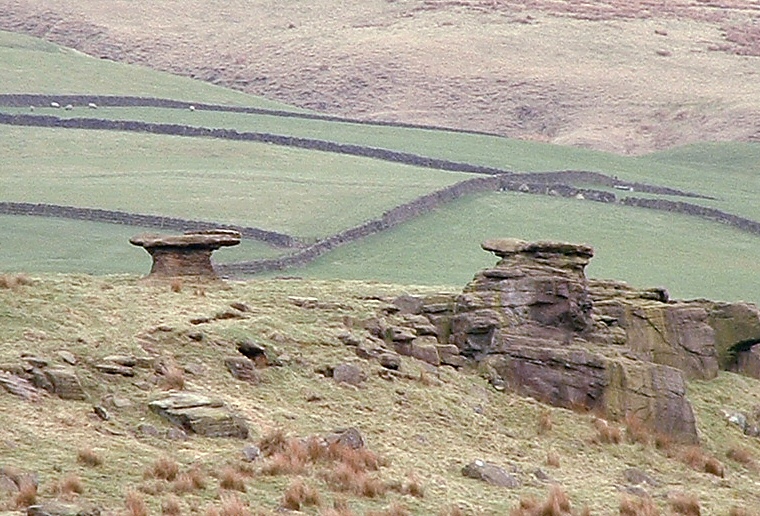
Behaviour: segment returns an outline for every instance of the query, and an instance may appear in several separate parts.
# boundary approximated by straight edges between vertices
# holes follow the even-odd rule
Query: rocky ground
[[[168,9],[164,2],[111,2],[107,10],[96,0],[1,0],[0,28],[38,35],[100,57],[151,66],[325,112],[370,119],[426,123],[497,132],[509,136],[583,146],[623,153],[639,153],[702,140],[757,140],[760,115],[758,4],[743,0],[715,2],[661,2],[609,0],[602,2],[478,0],[449,1],[437,0],[362,1],[310,4],[302,2],[225,2],[217,5],[198,0],[185,0]]]

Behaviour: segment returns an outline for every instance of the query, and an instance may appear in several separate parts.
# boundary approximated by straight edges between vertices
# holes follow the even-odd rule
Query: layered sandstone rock
[[[664,288],[637,289],[618,281],[587,280],[584,270],[594,252],[589,246],[555,242],[526,242],[509,238],[485,241],[482,247],[500,258],[495,266],[479,272],[460,294],[422,297],[400,296],[386,310],[386,316],[367,324],[368,332],[392,345],[398,353],[412,356],[434,365],[454,365],[477,364],[496,387],[512,390],[560,407],[592,410],[614,420],[633,418],[674,439],[692,443],[698,440],[694,415],[686,394],[686,379],[713,379],[720,369],[729,369],[760,377],[760,310],[746,303],[729,304],[706,301],[673,301]]]
[[[188,233],[183,235],[165,235],[143,234],[134,236],[129,240],[132,245],[143,247],[150,254],[153,260],[150,276],[161,277],[195,276],[200,277],[215,278],[216,274],[211,263],[211,255],[213,251],[225,246],[234,246],[239,244],[241,240],[240,232],[229,230],[211,230]]]

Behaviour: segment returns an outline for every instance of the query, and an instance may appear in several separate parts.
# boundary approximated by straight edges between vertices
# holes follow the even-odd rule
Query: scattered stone
[[[22,354],[21,359],[34,367],[39,368],[43,368],[49,366],[49,361],[46,359],[40,357]]]
[[[366,380],[367,376],[361,368],[353,364],[345,363],[334,367],[332,377],[338,383],[343,383],[355,386],[358,386]]]
[[[27,401],[38,401],[41,396],[40,391],[30,382],[23,378],[5,371],[0,371],[0,386],[9,393],[20,397]]]
[[[540,468],[537,468],[533,473],[534,477],[538,480],[544,482],[548,482],[552,481],[552,478]]]
[[[101,420],[106,421],[110,420],[110,415],[106,409],[102,406],[98,405],[94,406],[93,407],[93,411]]]
[[[65,400],[83,400],[87,399],[87,395],[82,386],[78,377],[74,371],[64,366],[49,368],[43,371],[46,378],[52,386],[52,390],[50,392]]]
[[[110,355],[103,358],[103,362],[108,362],[119,365],[127,367],[134,367],[137,365],[137,361],[136,357],[129,355]]]
[[[195,325],[205,324],[211,322],[212,318],[205,316],[201,316],[199,317],[192,318],[188,321],[192,324]]]
[[[337,444],[353,449],[359,449],[366,446],[366,442],[363,436],[359,430],[353,427],[336,430],[332,433],[326,436],[325,439],[328,445]]]
[[[250,340],[246,340],[237,344],[237,350],[246,357],[253,361],[257,367],[276,366],[281,364],[281,363],[275,352],[267,347]]]
[[[177,441],[185,441],[189,438],[186,432],[179,428],[169,428],[166,432],[166,438],[170,440]]]
[[[249,312],[252,310],[251,309],[246,303],[242,302],[233,302],[229,304],[232,308],[241,312]]]
[[[239,311],[235,311],[227,310],[218,313],[214,316],[214,320],[222,320],[237,319],[246,318],[246,315]]]
[[[77,361],[76,357],[70,352],[65,350],[61,350],[57,352],[58,356],[65,362],[70,365],[76,365]]]
[[[183,430],[200,435],[210,437],[234,437],[244,439],[248,437],[249,431],[246,423],[242,418],[230,412],[221,401],[208,398],[199,394],[184,391],[172,393],[168,397],[148,403],[152,411]]]
[[[211,253],[223,246],[234,246],[239,244],[241,240],[241,234],[234,230],[218,230],[200,231],[178,235],[165,236],[150,234],[136,235],[130,239],[130,243],[144,248],[151,255],[153,262],[149,276],[158,277],[168,277],[193,276],[211,278],[218,278],[211,263]]]
[[[257,384],[261,381],[261,377],[257,370],[253,361],[245,357],[226,357],[224,361],[225,366],[232,376],[237,379],[255,384]]]
[[[87,506],[58,502],[47,502],[43,504],[29,506],[26,511],[27,516],[100,516],[101,512],[99,508],[92,506]]]
[[[623,471],[623,476],[627,483],[634,485],[645,484],[654,487],[659,487],[660,483],[650,476],[645,473],[641,470],[637,468],[628,468]]]
[[[128,367],[115,364],[111,363],[98,363],[100,364],[95,364],[95,368],[101,372],[106,374],[115,375],[120,375],[126,377],[133,377],[135,373],[132,367]]]
[[[401,314],[420,314],[424,303],[422,298],[410,295],[401,295],[392,300],[391,303],[397,310]]]
[[[510,488],[517,488],[520,484],[519,479],[508,473],[502,468],[494,464],[486,462],[482,460],[476,460],[462,468],[462,475],[469,478],[483,481],[496,486]]]
[[[158,436],[160,432],[153,424],[142,423],[137,426],[137,431],[144,435],[152,436],[154,437]]]
[[[261,456],[261,451],[259,447],[254,445],[246,445],[241,451],[244,460],[248,462],[252,462]]]
[[[203,332],[199,331],[192,331],[187,333],[187,337],[191,340],[197,342],[201,342],[205,339],[205,335]]]
[[[401,364],[401,360],[400,356],[394,353],[386,352],[381,354],[378,358],[379,362],[381,366],[387,369],[394,370],[399,370]]]
[[[337,337],[342,343],[348,346],[359,346],[361,343],[361,339],[352,333],[350,332],[343,332],[339,334],[338,333]]]
[[[302,308],[311,309],[317,308],[319,304],[318,298],[310,297],[289,296],[288,299],[294,305]]]
[[[399,326],[390,326],[387,331],[387,338],[394,342],[403,342],[412,341],[418,336],[411,329]]]
[[[437,367],[441,363],[438,351],[438,346],[437,339],[431,336],[417,337],[412,341],[410,355],[422,361]]]

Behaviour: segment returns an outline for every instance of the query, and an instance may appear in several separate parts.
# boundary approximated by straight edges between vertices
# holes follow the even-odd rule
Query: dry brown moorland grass
[[[677,0],[665,2],[607,0],[602,2],[477,0],[454,2],[327,2],[314,9],[295,2],[270,9],[265,2],[232,3],[216,13],[199,0],[184,0],[182,8],[167,12],[162,2],[121,3],[104,10],[98,0],[40,0],[36,2],[0,1],[0,26],[42,35],[94,55],[134,62],[166,71],[199,78],[311,109],[365,118],[405,121],[486,130],[523,138],[591,146],[598,149],[637,154],[678,144],[746,138],[757,132],[757,106],[747,106],[759,96],[754,62],[732,54],[757,55],[756,5],[749,1],[700,2]],[[257,38],[241,38],[239,34],[256,34]],[[599,41],[605,41],[605,52],[599,52]],[[340,10],[340,20],[329,14]],[[96,26],[99,37],[89,37]]]
[[[162,480],[171,481],[175,480],[179,473],[180,467],[176,460],[168,456],[164,455],[154,461],[154,462],[149,468],[145,470],[144,475],[145,478],[154,478]]]
[[[671,509],[675,514],[686,516],[700,516],[701,510],[699,500],[696,495],[688,493],[672,493],[668,498],[668,502]]]
[[[552,485],[545,500],[539,500],[535,498],[521,498],[517,507],[510,511],[510,516],[570,516],[572,509],[568,496],[561,487],[557,485]]]
[[[131,490],[126,493],[125,503],[127,514],[127,516],[149,516],[149,510],[144,498],[139,492]]]
[[[660,516],[660,512],[654,501],[649,498],[645,498],[637,496],[627,495],[621,496],[619,511],[620,516]]]
[[[103,457],[91,448],[88,447],[79,449],[77,453],[77,462],[87,466],[93,467],[100,466],[103,462]]]

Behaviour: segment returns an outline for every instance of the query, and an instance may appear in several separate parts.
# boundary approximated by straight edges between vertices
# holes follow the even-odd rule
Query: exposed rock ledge
[[[380,335],[400,353],[415,356],[435,365],[479,363],[495,383],[557,406],[596,410],[615,420],[633,416],[659,432],[684,442],[699,441],[692,407],[687,398],[685,379],[712,379],[721,368],[760,375],[760,333],[760,311],[753,305],[742,303],[727,304],[708,301],[672,301],[664,288],[637,290],[621,282],[588,280],[584,270],[594,252],[589,246],[555,242],[527,242],[511,239],[496,239],[485,242],[482,247],[501,258],[495,267],[480,271],[459,295],[440,295],[423,298],[404,296],[395,301],[396,309],[369,331]]]

